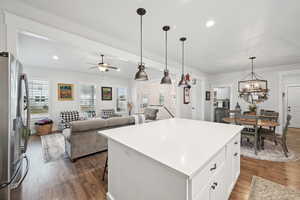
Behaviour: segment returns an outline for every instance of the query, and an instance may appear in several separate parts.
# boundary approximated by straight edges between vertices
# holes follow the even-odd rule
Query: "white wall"
[[[6,49],[6,45],[5,38],[6,38],[5,33],[4,16],[4,15],[0,10],[0,52],[5,50]]]
[[[108,76],[101,73],[96,75],[87,73],[73,72],[61,70],[60,71],[51,69],[32,67],[26,67],[25,65],[24,70],[28,76],[29,80],[45,80],[49,81],[49,117],[55,121],[55,124],[57,124],[59,117],[59,112],[67,110],[76,110],[80,111],[80,104],[79,93],[80,85],[83,84],[95,85],[97,89],[96,90],[96,109],[98,115],[101,109],[109,109],[113,108],[116,109],[116,92],[116,88],[127,88],[127,90],[130,90],[129,85],[129,81],[126,79],[117,78]],[[57,92],[57,83],[63,83],[74,84],[74,97],[75,97],[73,101],[58,101]],[[113,101],[101,101],[101,86],[113,87]]]

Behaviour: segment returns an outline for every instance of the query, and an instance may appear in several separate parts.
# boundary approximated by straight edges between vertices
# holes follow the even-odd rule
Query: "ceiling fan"
[[[118,71],[120,71],[120,68],[116,67],[113,66],[109,64],[104,62],[104,56],[105,55],[101,54],[101,62],[100,62],[96,64],[89,63],[87,63],[95,66],[92,67],[88,69],[99,69],[99,71],[103,72],[107,72],[111,70]]]

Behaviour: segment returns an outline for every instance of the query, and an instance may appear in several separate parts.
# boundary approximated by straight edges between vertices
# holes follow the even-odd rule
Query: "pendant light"
[[[185,42],[187,38],[185,37],[181,37],[180,40],[182,43],[182,73],[181,78],[178,84],[179,87],[187,86],[188,85],[186,79],[185,80],[184,69],[184,42]]]
[[[165,66],[164,75],[162,79],[161,80],[161,84],[172,84],[171,77],[170,78],[169,74],[167,59],[167,33],[170,29],[170,26],[165,26],[161,29],[163,29],[164,32],[165,30]]]
[[[245,100],[247,102],[251,104],[255,104],[260,103],[267,100],[269,91],[268,86],[268,81],[263,79],[259,75],[254,72],[254,60],[257,58],[253,56],[248,58],[251,60],[251,73],[246,77],[242,80],[238,82],[238,88],[239,96]]]
[[[145,71],[145,66],[142,59],[142,19],[143,15],[147,14],[146,13],[146,10],[143,8],[139,8],[138,10],[137,8],[137,13],[140,17],[140,62],[138,67],[138,71],[135,75],[135,80],[140,81],[145,81],[149,80],[148,77],[147,73]]]

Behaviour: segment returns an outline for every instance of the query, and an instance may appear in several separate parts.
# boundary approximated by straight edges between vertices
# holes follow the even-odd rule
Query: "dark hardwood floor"
[[[79,159],[74,164],[67,158],[48,163],[44,163],[42,156],[42,150],[39,136],[32,136],[30,142],[28,153],[31,165],[29,172],[21,187],[13,193],[12,200],[100,200],[104,200],[107,187],[107,179],[104,183],[101,179],[104,166],[106,153],[100,153]],[[254,175],[300,190],[300,161],[284,163],[280,163],[267,161],[260,161],[242,157],[241,162],[241,174],[237,183],[231,195],[230,200],[247,200],[250,189],[251,180]],[[289,147],[300,154],[300,129],[289,129],[288,138]]]

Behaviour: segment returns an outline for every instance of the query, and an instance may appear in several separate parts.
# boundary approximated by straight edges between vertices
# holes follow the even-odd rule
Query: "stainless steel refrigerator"
[[[14,58],[14,56],[6,52],[0,52],[0,200],[9,200],[11,192],[21,184],[27,174],[29,166],[28,159],[26,155],[27,143],[30,132],[30,110],[28,94],[28,82],[26,76],[23,72],[22,64]]]

